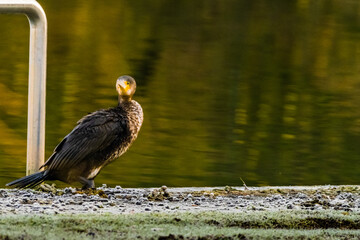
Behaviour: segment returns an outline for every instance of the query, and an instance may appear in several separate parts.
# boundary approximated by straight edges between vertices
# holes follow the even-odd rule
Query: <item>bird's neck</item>
[[[118,99],[118,106],[123,105],[125,105],[131,102],[131,97],[129,96],[120,96],[119,94]]]

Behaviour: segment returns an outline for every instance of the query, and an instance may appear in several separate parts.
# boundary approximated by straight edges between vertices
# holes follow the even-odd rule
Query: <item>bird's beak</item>
[[[120,89],[119,88],[120,91],[118,92],[127,92],[129,90],[130,86],[125,83],[126,82],[122,80],[121,82],[120,80],[118,85]]]

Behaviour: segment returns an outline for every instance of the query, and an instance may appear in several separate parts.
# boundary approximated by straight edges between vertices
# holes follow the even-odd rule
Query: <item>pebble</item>
[[[77,192],[75,188],[70,187],[62,189],[63,195],[49,193],[37,192],[33,190],[0,189],[0,214],[21,213],[25,214],[40,213],[48,214],[67,213],[85,213],[89,211],[104,213],[115,213],[119,214],[126,213],[147,212],[190,211],[215,211],[233,212],[256,211],[274,211],[290,209],[302,209],[318,211],[334,210],[355,212],[360,214],[360,201],[359,192],[339,192],[332,196],[328,196],[325,191],[313,191],[313,194],[307,194],[300,192],[296,192],[288,194],[278,194],[261,196],[257,195],[232,195],[216,196],[211,192],[200,196],[190,191],[175,190],[167,187],[165,185],[157,189],[125,189],[118,186],[111,188],[104,184],[98,189],[103,191],[107,194],[107,198],[103,198],[97,195],[89,195]],[[163,199],[152,201],[147,198],[152,193],[163,194]],[[191,189],[196,192],[196,187]]]

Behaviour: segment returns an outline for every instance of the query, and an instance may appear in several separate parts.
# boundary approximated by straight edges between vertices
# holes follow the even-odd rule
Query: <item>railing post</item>
[[[44,163],[45,147],[45,120],[46,76],[46,61],[47,39],[47,21],[45,13],[40,4],[33,0],[0,0],[0,13],[4,13],[25,14],[29,20],[30,26],[29,68],[28,93],[28,114],[27,137],[27,161],[26,174],[28,175],[38,171],[39,167]]]

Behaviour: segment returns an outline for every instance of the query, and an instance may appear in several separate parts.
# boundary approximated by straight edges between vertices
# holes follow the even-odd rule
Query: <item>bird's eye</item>
[[[126,84],[129,85],[131,83],[127,81]]]

